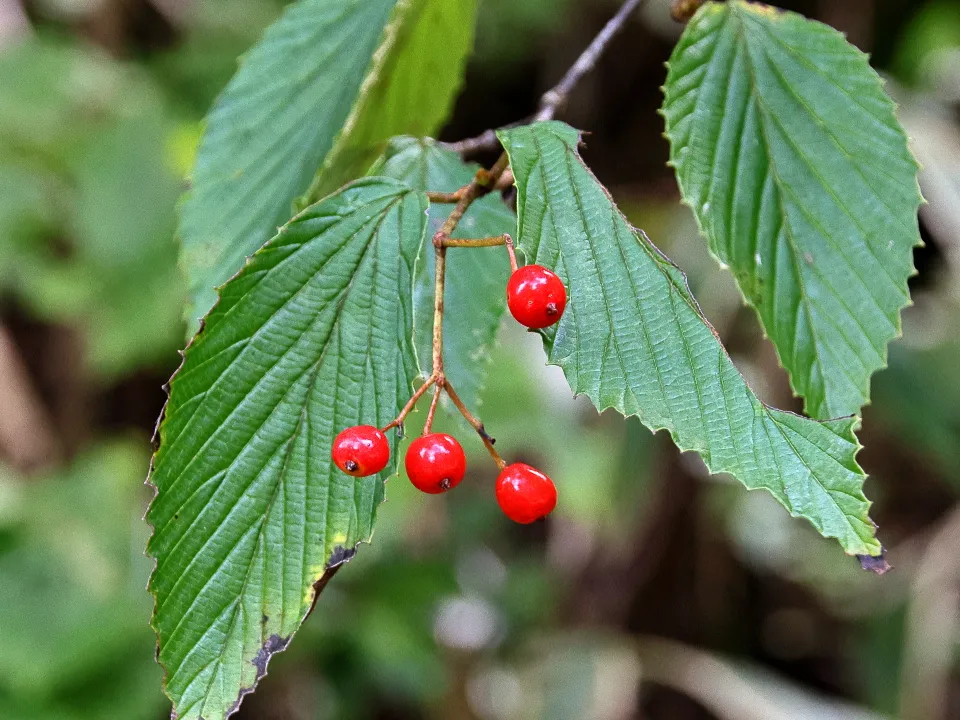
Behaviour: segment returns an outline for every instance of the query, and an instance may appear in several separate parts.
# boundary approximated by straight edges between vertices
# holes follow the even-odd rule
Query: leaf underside
[[[206,121],[207,125],[191,176],[191,189],[183,201],[179,231],[182,244],[181,265],[190,285],[186,314],[191,335],[216,299],[214,288],[227,280],[243,265],[244,259],[275,234],[278,226],[290,219],[293,201],[302,194],[326,156],[353,105],[397,0],[300,0],[289,7],[242,60],[238,71],[216,102]]]
[[[679,186],[718,260],[731,269],[745,298],[755,309],[809,415],[823,419],[856,414],[869,399],[870,375],[886,365],[888,343],[900,334],[900,312],[909,302],[907,280],[913,273],[912,248],[921,243],[916,212],[921,202],[915,162],[891,101],[865,56],[833,29],[795,14],[739,0],[705,5],[687,27],[671,58],[665,90],[664,114]]]
[[[400,0],[394,20],[388,29],[389,37],[375,59],[376,69],[371,72],[352,113],[309,193],[308,200],[314,200],[334,190],[347,181],[363,175],[383,152],[392,137],[403,134],[419,137],[433,135],[447,118],[462,83],[467,59],[473,47],[477,0]]]
[[[408,398],[417,371],[412,342],[412,288],[416,261],[426,229],[426,199],[392,179],[368,179],[355,183],[296,216],[221,289],[219,302],[205,320],[205,327],[186,350],[182,366],[173,379],[150,479],[158,493],[146,516],[155,529],[147,550],[158,562],[149,584],[156,601],[153,623],[159,638],[158,659],[167,671],[166,689],[178,718],[227,718],[261,677],[272,654],[283,649],[312,606],[317,584],[328,571],[353,556],[356,544],[370,538],[385,479],[396,470],[396,461],[378,476],[356,479],[342,473],[329,461],[332,439],[341,428],[358,424],[386,425]]]
[[[509,273],[509,259],[503,247],[464,249],[452,248],[447,251],[444,330],[445,358],[445,373],[463,401],[471,408],[479,407],[480,393],[485,383],[490,350],[494,345],[506,304],[504,290]],[[470,183],[479,166],[464,163],[456,153],[440,148],[433,140],[404,137],[392,141],[385,163],[375,169],[375,173],[403,181],[414,190],[452,192]],[[414,313],[415,344],[422,369],[429,368],[432,346],[435,254],[431,243],[426,243],[416,279]],[[516,217],[497,194],[492,194],[480,199],[473,204],[452,236],[460,238],[478,238],[516,233]],[[451,210],[451,205],[431,205],[428,237],[438,230]]]
[[[276,232],[277,227],[289,219],[298,200],[309,190],[321,167],[326,168],[310,193],[311,203],[364,173],[392,136],[405,133],[430,134],[445,120],[460,87],[466,57],[472,48],[475,0],[301,0],[291,5],[250,52],[209,115],[191,179],[192,188],[183,202],[179,232],[183,245],[180,262],[190,284],[186,314],[191,335],[216,298],[214,288],[232,276],[249,256]]]
[[[806,518],[825,536],[836,538],[848,554],[879,556],[882,552],[862,489],[865,476],[855,459],[859,446],[854,434],[856,418],[819,422],[764,406],[749,389],[692,297],[683,274],[641,233],[631,227],[578,156],[578,131],[555,121],[501,132],[518,187],[519,245],[527,260],[556,270],[569,288],[569,304],[553,336],[545,339],[549,362],[562,368],[574,392],[586,394],[600,411],[611,407],[626,415],[637,415],[650,430],[668,429],[680,449],[697,451],[712,471],[730,473],[750,489],[768,489],[794,516]]]

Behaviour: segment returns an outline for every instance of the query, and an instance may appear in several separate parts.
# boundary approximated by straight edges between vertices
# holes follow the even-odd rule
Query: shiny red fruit
[[[423,492],[434,494],[442,493],[455,487],[462,481],[466,470],[466,460],[464,452],[458,441],[448,434],[435,433],[418,438],[411,443],[405,458],[405,466],[407,474],[413,485]]]
[[[333,442],[332,455],[334,463],[347,474],[356,477],[364,477],[376,474],[383,470],[388,464],[390,452],[389,443],[384,433],[374,426],[361,425],[348,428],[339,433]]]
[[[524,463],[515,463],[504,468],[498,477],[496,485],[496,495],[498,503],[506,516],[517,523],[529,524],[548,515],[557,505],[557,490],[551,479],[540,471]]]
[[[531,329],[541,329],[554,324],[559,321],[564,311],[567,300],[566,290],[560,277],[548,269],[538,265],[528,265],[517,269],[510,277],[507,287],[507,302],[511,313],[518,322]]]

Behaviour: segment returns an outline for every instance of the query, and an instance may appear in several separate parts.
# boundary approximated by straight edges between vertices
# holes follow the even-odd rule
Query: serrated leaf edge
[[[591,177],[598,185],[626,226],[658,259],[675,269],[682,281],[681,296],[715,337],[722,353],[727,357],[761,407],[767,412],[782,413],[827,426],[838,437],[853,446],[852,460],[863,480],[860,493],[863,498],[868,521],[874,529],[879,529],[868,513],[873,503],[861,490],[868,477],[855,458],[863,448],[855,433],[860,424],[860,416],[854,415],[825,420],[815,420],[791,411],[775,408],[759,399],[730,356],[718,333],[706,317],[690,288],[686,273],[651,241],[644,231],[634,227],[615,203],[608,189],[596,177],[592,170],[583,160],[578,149],[583,143],[583,133],[577,129],[577,147],[569,148]],[[572,389],[575,396],[586,395],[599,413],[612,409],[622,415],[640,417],[638,413],[626,414],[611,402],[604,404],[587,390],[577,387]],[[646,426],[654,433],[666,430],[677,448],[684,452],[695,452],[700,456],[711,475],[731,475],[727,472],[716,472],[699,452],[683,448],[676,433],[667,426]],[[844,553],[858,558],[864,566],[871,564],[864,558],[872,558],[875,562],[884,558],[885,550],[874,535],[879,552],[876,556],[869,553]],[[564,359],[553,361],[546,337],[544,343],[548,364],[565,369]],[[808,518],[796,513],[777,498],[793,518],[810,522]],[[838,536],[826,533],[824,537],[840,540]],[[869,543],[864,541],[864,550]],[[868,568],[878,572],[876,568]]]
[[[251,255],[247,256],[242,266],[225,282],[214,288],[217,297],[215,303],[200,320],[198,330],[183,349],[178,352],[182,361],[169,379],[162,387],[166,397],[151,438],[153,448],[144,485],[151,489],[152,494],[141,520],[150,527],[147,549],[155,533],[155,527],[148,517],[151,507],[159,494],[159,490],[152,482],[155,462],[160,451],[162,427],[165,421],[173,382],[185,367],[188,352],[204,332],[207,320],[217,309],[221,300],[221,291],[239,277],[258,254],[289,226],[311,210],[315,206],[341,190],[336,190],[304,208],[280,227],[276,233]],[[320,593],[340,568],[354,558],[361,544],[372,544],[372,532],[370,538],[358,540],[351,548],[344,548],[335,561],[336,551],[328,558],[323,572],[316,577],[311,586],[311,605],[298,622],[298,630],[313,611]],[[270,636],[255,660],[257,671],[256,679],[252,687],[240,689],[237,699],[224,716],[228,719],[239,710],[243,698],[254,692],[263,678],[267,675],[269,662],[275,654],[286,649],[294,634],[283,639],[277,634]],[[177,720],[176,703],[169,695],[167,689],[169,670],[160,659],[160,634],[155,622],[158,599],[152,589],[152,582],[159,560],[146,549],[143,554],[154,563],[145,589],[153,601],[150,624],[156,638],[155,660],[163,670],[162,687],[164,694],[172,703],[171,720]],[[406,194],[419,194],[404,183],[391,178],[370,176],[351,182],[348,186],[365,184],[371,181],[389,182],[402,187]],[[400,466],[397,460],[395,471],[384,479],[384,483],[400,475]],[[419,258],[425,244],[425,234],[420,241]],[[378,508],[388,501],[385,494]]]
[[[768,333],[762,321],[758,307],[743,292],[732,269],[717,256],[712,247],[709,235],[703,226],[696,208],[686,195],[679,174],[674,172],[681,197],[681,204],[690,208],[700,236],[706,240],[707,252],[722,270],[732,276],[744,306],[751,308],[764,339],[772,345],[780,368],[786,373],[792,396],[803,401],[806,410],[808,399],[796,387],[794,375],[785,364],[779,346]],[[729,3],[709,2],[702,6],[687,26],[684,32],[695,26],[699,18],[707,13],[736,12],[726,9],[726,5],[739,5],[748,11],[763,14],[796,15],[809,22],[821,25],[846,40],[845,34],[826,24],[806,17],[798,13],[758,2],[749,2],[745,0],[729,0]],[[866,379],[863,387],[857,388],[863,391],[864,400],[860,410],[872,404],[871,391],[873,376],[889,367],[889,345],[903,337],[902,314],[915,304],[905,280],[903,287],[907,300],[900,308],[895,321],[895,334],[883,347],[881,354],[881,363]],[[885,91],[886,81],[872,67],[869,55],[847,41],[852,49],[863,58],[876,80],[877,86],[887,98],[896,118],[900,105]],[[666,121],[665,106],[669,98],[666,82],[659,88],[664,97],[664,105],[656,111]],[[909,151],[919,172],[922,167],[911,147],[911,139],[900,124]],[[923,196],[918,176],[915,180],[919,200],[918,209],[928,202]],[[673,147],[675,142],[666,126],[661,135]],[[914,249],[926,246],[918,233]],[[676,171],[678,166],[670,158],[665,164]],[[919,272],[915,266],[907,279],[917,276]],[[668,61],[663,64],[669,75],[672,64]]]

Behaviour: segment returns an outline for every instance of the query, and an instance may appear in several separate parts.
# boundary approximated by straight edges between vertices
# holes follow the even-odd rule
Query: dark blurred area
[[[947,720],[960,718],[960,107],[960,2],[952,0],[808,0],[782,4],[844,31],[886,77],[923,168],[922,237],[903,338],[890,348],[890,368],[876,376],[860,436],[873,512],[896,572],[875,578],[767,496],[708,473],[698,458],[677,453],[668,439],[572,397],[559,370],[545,367],[536,339],[504,328],[490,371],[481,414],[505,455],[544,467],[560,485],[561,505],[548,522],[530,527],[510,526],[490,500],[494,471],[477,443],[468,480],[450,497],[426,501],[401,477],[390,481],[375,538],[323,593],[315,612],[238,715],[247,720],[634,720]],[[201,119],[245,52],[285,3],[265,0],[0,0],[0,718],[27,720],[160,719],[170,712],[153,655],[144,514],[151,433],[184,340],[182,283],[176,264],[176,206],[202,130]],[[772,349],[726,273],[711,259],[668,169],[660,106],[665,63],[681,28],[670,19],[669,0],[650,0],[573,95],[562,118],[588,132],[585,157],[634,223],[686,270],[699,300],[757,394],[777,407],[799,410]],[[526,117],[616,9],[615,0],[483,0],[476,52],[456,112],[442,137],[451,141]]]

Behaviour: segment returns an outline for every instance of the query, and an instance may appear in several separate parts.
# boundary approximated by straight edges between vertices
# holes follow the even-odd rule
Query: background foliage
[[[891,348],[890,368],[876,376],[861,439],[874,512],[897,573],[872,579],[767,498],[706,476],[700,464],[640,427],[572,400],[558,369],[544,371],[537,339],[502,328],[483,390],[483,417],[506,455],[539,463],[555,475],[564,502],[549,524],[532,528],[509,527],[490,500],[491,469],[471,436],[472,473],[455,495],[427,503],[403,480],[390,481],[376,538],[322,595],[318,610],[241,713],[248,718],[751,718],[951,718],[960,713],[960,683],[956,669],[960,462],[960,369],[958,365],[960,139],[956,121],[960,14],[952,1],[783,2],[844,31],[888,73],[924,171],[923,249],[914,256],[921,274],[910,282],[917,302],[904,319],[906,338]],[[142,484],[150,434],[185,331],[181,318],[186,286],[176,270],[175,204],[201,135],[200,119],[235,70],[235,60],[282,10],[282,3],[241,0],[93,2],[0,2],[0,642],[0,716],[14,718],[161,718],[167,713],[151,648],[142,515],[149,494]],[[731,282],[705,255],[690,211],[679,206],[656,106],[677,28],[666,21],[665,3],[651,2],[576,94],[565,119],[590,131],[584,157],[623,207],[690,276],[695,292],[758,394],[779,407],[792,407],[787,379]],[[524,116],[612,12],[615,2],[481,1],[477,49],[446,137],[453,139]]]

